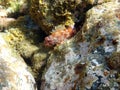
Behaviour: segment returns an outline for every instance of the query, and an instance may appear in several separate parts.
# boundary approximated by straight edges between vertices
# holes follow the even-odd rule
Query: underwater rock
[[[74,21],[73,20],[74,16],[72,15],[74,11],[78,4],[80,4],[81,1],[75,0],[50,0],[42,1],[44,0],[32,0],[30,12],[31,16],[40,26],[47,34],[51,34],[50,33],[52,30],[53,28],[54,30],[55,26],[63,25],[63,28],[65,24],[66,25],[73,26],[74,25]]]
[[[34,75],[36,79],[40,77],[38,76],[41,75],[41,77],[44,71],[44,69],[46,65],[47,60],[49,56],[49,52],[53,49],[49,48],[46,48],[43,43],[40,43],[39,48],[39,50],[35,51],[31,58],[32,65],[32,69],[34,73]]]
[[[97,5],[88,11],[86,15],[86,19],[84,24],[81,30],[71,39],[55,47],[53,52],[51,52],[51,54],[47,62],[49,63],[51,62],[50,66],[49,67],[44,76],[44,80],[41,86],[42,90],[82,90],[108,90],[112,89],[115,90],[119,90],[120,88],[119,78],[120,78],[119,73],[120,75],[119,68],[119,64],[117,66],[113,66],[117,63],[119,63],[119,51],[120,41],[119,43],[120,37],[120,20],[119,16],[120,4],[119,2],[107,2],[109,3],[105,3],[98,5]],[[111,65],[114,69],[114,70],[110,68]],[[106,58],[110,58],[107,61]],[[117,77],[115,76],[118,75]]]
[[[30,58],[32,55],[34,51],[38,50],[38,47],[32,44],[33,41],[32,40],[27,32],[28,32],[28,30],[24,28],[12,28],[8,29],[8,30],[5,37],[6,39],[6,40],[11,47],[16,50],[19,54],[25,58]],[[32,31],[31,33],[33,34]]]
[[[113,69],[120,70],[120,52],[114,52],[109,58],[107,61],[108,64],[111,69]]]
[[[63,27],[66,25],[70,26],[74,26],[75,23],[83,22],[85,20],[83,20],[85,16],[86,11],[89,9],[94,5],[106,2],[114,1],[114,2],[117,0],[33,0],[31,1],[30,14],[31,16],[34,21],[38,23],[38,24],[42,29],[42,30],[46,32],[46,34],[50,34],[53,31],[60,26],[64,26]]]
[[[37,90],[36,85],[36,83],[33,77],[28,69],[28,68],[21,56],[15,52],[14,51],[14,50],[9,47],[9,46],[6,42],[4,38],[3,38],[5,34],[2,34],[1,32],[0,37],[0,90]]]
[[[6,9],[6,14],[7,12],[8,16],[12,16],[12,17],[16,18],[21,15],[28,14],[29,7],[30,5],[30,1],[28,0],[0,0],[0,9],[3,8],[1,9]]]
[[[1,32],[5,34],[4,36],[5,40],[10,47],[11,48],[23,58],[25,62],[29,67],[31,70],[31,72],[36,81],[37,83],[38,81],[37,85],[40,81],[40,78],[37,76],[41,75],[42,76],[43,71],[44,73],[45,64],[46,66],[46,61],[49,55],[49,50],[50,52],[51,48],[46,48],[43,44],[44,37],[44,33],[40,31],[38,26],[34,23],[28,15],[26,16],[22,16],[17,19],[12,23],[9,26],[5,31],[6,32]]]
[[[9,18],[8,19],[6,10],[2,9],[0,9],[0,31],[4,31],[10,24],[11,23],[15,21],[15,19],[13,18]]]
[[[108,2],[117,2],[119,0],[87,0],[85,1],[89,4],[100,4]]]
[[[39,45],[39,44],[43,39],[43,33],[39,31],[39,27],[32,22],[29,17],[30,16],[23,16],[25,17],[20,17],[15,21],[9,25],[9,26],[5,32],[6,35],[5,38],[9,45],[14,49],[22,56],[27,59],[30,58],[32,58],[30,57],[34,54],[33,53],[39,49],[37,45]],[[29,24],[28,22],[29,19]]]

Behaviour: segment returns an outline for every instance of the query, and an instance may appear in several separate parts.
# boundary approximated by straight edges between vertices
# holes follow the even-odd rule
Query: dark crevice
[[[76,29],[77,33],[79,30],[81,30],[82,27],[83,27],[83,25],[86,19],[86,13],[89,9],[91,9],[94,5],[91,5],[91,4],[86,5],[83,3],[83,4],[81,4],[80,6],[76,8],[77,11],[82,12],[80,13],[81,15],[79,15],[76,17],[78,20],[77,22],[75,22],[75,26],[74,26]],[[82,8],[82,9],[81,8]],[[82,14],[81,13],[82,13]]]
[[[37,84],[37,88],[38,90],[42,90],[41,87],[43,81],[44,81],[42,77],[43,77],[44,72],[47,66],[47,62],[49,55],[47,58],[42,61],[45,61],[44,65],[40,68],[39,73],[37,78],[35,79]]]
[[[15,18],[16,19],[20,17],[21,16],[25,16],[26,14],[18,12],[10,14],[9,14],[8,18]]]
[[[27,58],[22,55],[21,56],[25,62],[28,66],[32,66],[31,58]]]

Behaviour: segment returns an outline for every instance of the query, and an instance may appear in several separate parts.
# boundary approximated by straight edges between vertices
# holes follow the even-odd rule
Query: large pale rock
[[[4,35],[0,34],[0,90],[37,90],[36,88],[36,84],[34,79],[30,72],[29,71],[27,66],[22,58],[16,53],[11,49],[10,49],[9,45],[5,42]]]
[[[120,60],[119,55],[120,57],[120,48],[119,50],[120,44],[120,12],[119,14],[120,8],[120,3],[116,2],[108,2],[110,3],[106,3],[99,5],[98,5],[89,10],[86,15],[86,20],[81,30],[79,31],[75,37],[61,45],[55,47],[55,49],[49,58],[48,62],[52,62],[44,77],[45,77],[45,81],[42,83],[41,88],[43,90],[119,90],[120,88],[120,83],[119,85],[120,79],[120,63],[119,65]],[[117,64],[116,66],[114,65]]]
[[[48,52],[49,54],[50,49],[45,48],[45,47],[42,42],[41,44],[39,43],[43,41],[44,33],[37,29],[39,29],[39,28],[30,18],[29,16],[22,16],[20,17],[15,21],[9,25],[9,28],[3,32],[5,34],[4,37],[6,41],[10,47],[11,48],[17,52],[21,57],[22,55],[22,57],[27,64],[28,65],[29,65],[32,70],[32,73],[36,81],[36,82],[40,83],[40,79],[39,75],[43,76],[42,75],[42,73],[44,70],[43,66],[44,67],[45,67],[46,61],[49,55]]]

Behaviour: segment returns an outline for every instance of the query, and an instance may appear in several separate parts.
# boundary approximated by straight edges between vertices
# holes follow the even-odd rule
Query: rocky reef
[[[9,73],[4,80],[2,80],[3,84],[0,85],[1,90],[7,89],[10,90],[24,90],[26,87],[26,90],[37,90],[37,85],[36,83],[38,81],[40,82],[38,75],[42,75],[42,73],[41,74],[39,73],[42,67],[45,65],[47,57],[48,57],[48,52],[51,50],[47,49],[44,50],[45,46],[42,43],[42,42],[44,39],[44,37],[45,33],[38,29],[40,29],[31,19],[29,15],[24,15],[26,16],[21,16],[17,19],[12,20],[14,21],[9,22],[9,24],[5,26],[6,23],[4,22],[2,22],[0,36],[5,38],[1,38],[7,43],[5,45],[9,47],[12,51],[8,53],[16,54],[18,55],[14,58],[18,60],[16,60],[16,63],[12,64],[15,66],[16,70],[13,73],[11,70],[9,66],[2,66],[2,63],[6,64],[9,63],[8,61],[4,62],[3,60],[4,58],[0,60],[1,65],[0,67],[3,68],[5,68],[8,73]],[[10,78],[13,78],[19,73],[17,72],[21,73],[23,72],[23,75],[20,75],[19,78],[24,81],[18,82],[20,81],[14,82],[10,81],[10,86],[6,85],[8,84],[3,81],[6,80]],[[1,69],[0,78],[4,77],[2,75],[7,73],[3,72],[3,69]],[[24,75],[29,77],[28,79],[24,79]],[[5,17],[4,20],[5,21],[10,18]],[[3,53],[4,55],[7,50],[7,48],[6,48]],[[22,59],[22,63],[19,62],[19,58]],[[13,56],[10,54],[9,57],[13,58],[14,56],[13,54]],[[24,85],[20,84],[21,85],[15,83],[24,83]],[[32,83],[27,83],[26,81],[30,81]],[[21,65],[21,67],[16,65],[19,64]],[[22,66],[22,64],[25,64],[25,67]],[[25,69],[26,71],[22,70]],[[2,45],[1,48],[3,48]],[[14,85],[14,86],[12,85],[13,83]],[[5,57],[7,56],[2,56]],[[19,71],[20,70],[21,70],[21,72]],[[13,76],[8,76],[11,75]],[[17,80],[19,79],[14,79]],[[33,77],[34,75],[34,79]],[[31,80],[32,78],[32,82]],[[36,79],[36,82],[35,81]]]
[[[49,34],[54,31],[61,26],[63,27],[67,25],[68,26],[74,26],[77,21],[77,23],[83,21],[83,19],[87,10],[93,6],[97,4],[104,3],[104,2],[115,1],[113,0],[96,0],[98,1],[94,0],[45,0],[47,1],[41,0],[32,0],[31,3],[30,14],[34,21],[38,23],[38,24],[42,29],[44,31],[48,34]]]
[[[29,9],[30,3],[30,1],[28,0],[0,0],[0,10],[3,9],[4,9],[9,16],[17,18],[18,16],[22,15],[27,14]]]
[[[45,63],[46,58],[48,57],[48,52],[52,49],[46,48],[48,49],[43,49],[46,47],[43,44],[44,37],[44,33],[39,30],[40,29],[31,19],[28,15],[20,17],[13,22],[9,25],[9,29],[8,27],[6,31],[5,29],[5,40],[10,46],[10,47],[16,51],[17,54],[18,52],[23,59],[24,59],[27,64],[33,71],[34,72],[32,72],[35,78],[37,78],[39,73],[39,71],[41,68]]]
[[[1,46],[0,51],[0,90],[24,90],[26,87],[26,90],[37,90],[36,85],[36,83],[32,75],[29,70],[29,69],[24,61],[20,56],[19,54],[14,52],[14,50],[10,48],[10,47],[5,40],[4,37],[5,34],[0,34],[0,48]]]
[[[55,90],[53,89],[60,90],[111,90],[111,89],[115,90],[119,90],[120,88],[119,80],[120,80],[119,74],[120,74],[119,64],[120,60],[119,47],[120,24],[119,25],[120,20],[119,15],[120,3],[114,2],[108,2],[110,3],[106,3],[99,5],[98,5],[89,10],[86,15],[86,19],[84,24],[82,28],[77,34],[75,37],[61,45],[55,47],[55,49],[49,58],[49,61],[52,62],[50,66],[45,75],[45,82],[43,83],[45,86],[41,88],[44,88],[44,90]]]
[[[72,12],[74,12],[74,10],[76,7],[80,2],[81,1],[73,0],[45,0],[47,1],[39,0],[32,0],[32,4],[31,2],[32,5],[30,11],[30,13],[32,17],[40,26],[47,34],[51,34],[50,33],[54,27],[60,25],[60,24],[63,25],[64,28],[64,25],[74,25],[74,21],[72,20],[73,18]]]
[[[120,90],[120,0],[30,0],[15,0],[16,2],[13,0],[0,0],[0,54],[0,90]],[[30,7],[30,12],[28,11]]]

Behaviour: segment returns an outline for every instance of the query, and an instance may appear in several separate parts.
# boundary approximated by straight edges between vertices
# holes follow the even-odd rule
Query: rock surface
[[[81,22],[83,19],[86,11],[92,7],[93,5],[100,4],[106,2],[113,1],[117,1],[115,0],[96,0],[98,1],[94,0],[33,0],[31,1],[30,14],[34,21],[38,23],[38,24],[42,29],[44,31],[48,34],[49,34],[53,31],[60,27],[61,28],[60,26],[64,27],[65,25],[74,26],[75,22]]]
[[[0,9],[5,9],[7,14],[10,16],[15,16],[17,19],[18,14],[28,14],[28,13],[30,2],[29,0],[0,0]]]
[[[0,0],[0,29],[3,32],[0,32],[0,47],[1,45],[0,52],[0,90],[36,90],[36,84],[34,80],[35,79],[37,83],[37,89],[40,90],[101,90],[120,90],[120,29],[120,5],[119,0],[32,0],[30,14],[33,20],[37,22],[39,26],[34,23],[31,19],[29,15],[22,16],[20,15],[28,14],[28,7],[25,5],[29,5],[28,0],[23,0],[15,2],[12,0],[4,0],[6,2],[1,2],[2,0]],[[65,38],[61,36],[68,35],[70,34],[66,32],[66,27],[71,26],[75,26],[78,32],[74,37],[67,39],[60,43],[59,44],[59,40]],[[47,40],[51,39],[53,41],[58,42],[57,45],[53,43],[55,47],[48,47],[44,45],[45,43],[44,39],[46,34],[40,31],[39,25],[47,34],[51,34]],[[10,17],[9,14],[14,15]],[[30,69],[32,73],[31,76]],[[75,28],[71,28],[72,30]],[[11,18],[6,17],[8,16]]]
[[[0,51],[0,90],[37,90],[35,81],[33,77],[29,71],[27,66],[24,61],[19,55],[19,54],[16,53],[10,49],[9,45],[8,45],[3,37],[4,37],[4,34],[0,34],[0,48],[1,46]]]
[[[75,37],[61,45],[55,47],[54,51],[53,52],[49,58],[48,62],[52,62],[50,66],[45,75],[45,80],[42,84],[41,90],[72,90],[82,90],[108,90],[112,89],[115,90],[119,90],[120,88],[120,83],[119,85],[120,77],[120,67],[119,69],[120,63],[119,65],[120,60],[119,55],[120,57],[120,48],[119,50],[120,42],[120,16],[119,18],[120,12],[119,14],[120,8],[120,3],[116,2],[109,2],[99,5],[98,5],[89,10],[86,15],[86,20],[82,28],[77,34]],[[113,66],[117,63],[115,67]]]
[[[74,25],[73,17],[72,12],[74,12],[74,11],[76,7],[81,1],[75,0],[45,0],[47,1],[39,0],[32,0],[31,6],[30,13],[32,17],[40,26],[47,34],[51,34],[50,33],[54,27],[60,25],[60,24],[63,25],[64,28],[64,25]]]
[[[6,34],[4,36],[4,38],[8,45],[10,45],[10,49],[11,48],[22,57],[27,64],[32,70],[31,69],[32,74],[37,82],[40,82],[40,76],[42,76],[42,71],[43,73],[44,69],[43,67],[45,67],[46,61],[49,55],[48,52],[49,54],[50,49],[48,48],[45,49],[45,47],[42,42],[44,38],[43,38],[44,36],[42,32],[40,31],[38,26],[32,22],[32,21],[29,16],[24,16],[20,17],[10,24],[6,31],[2,33]]]

